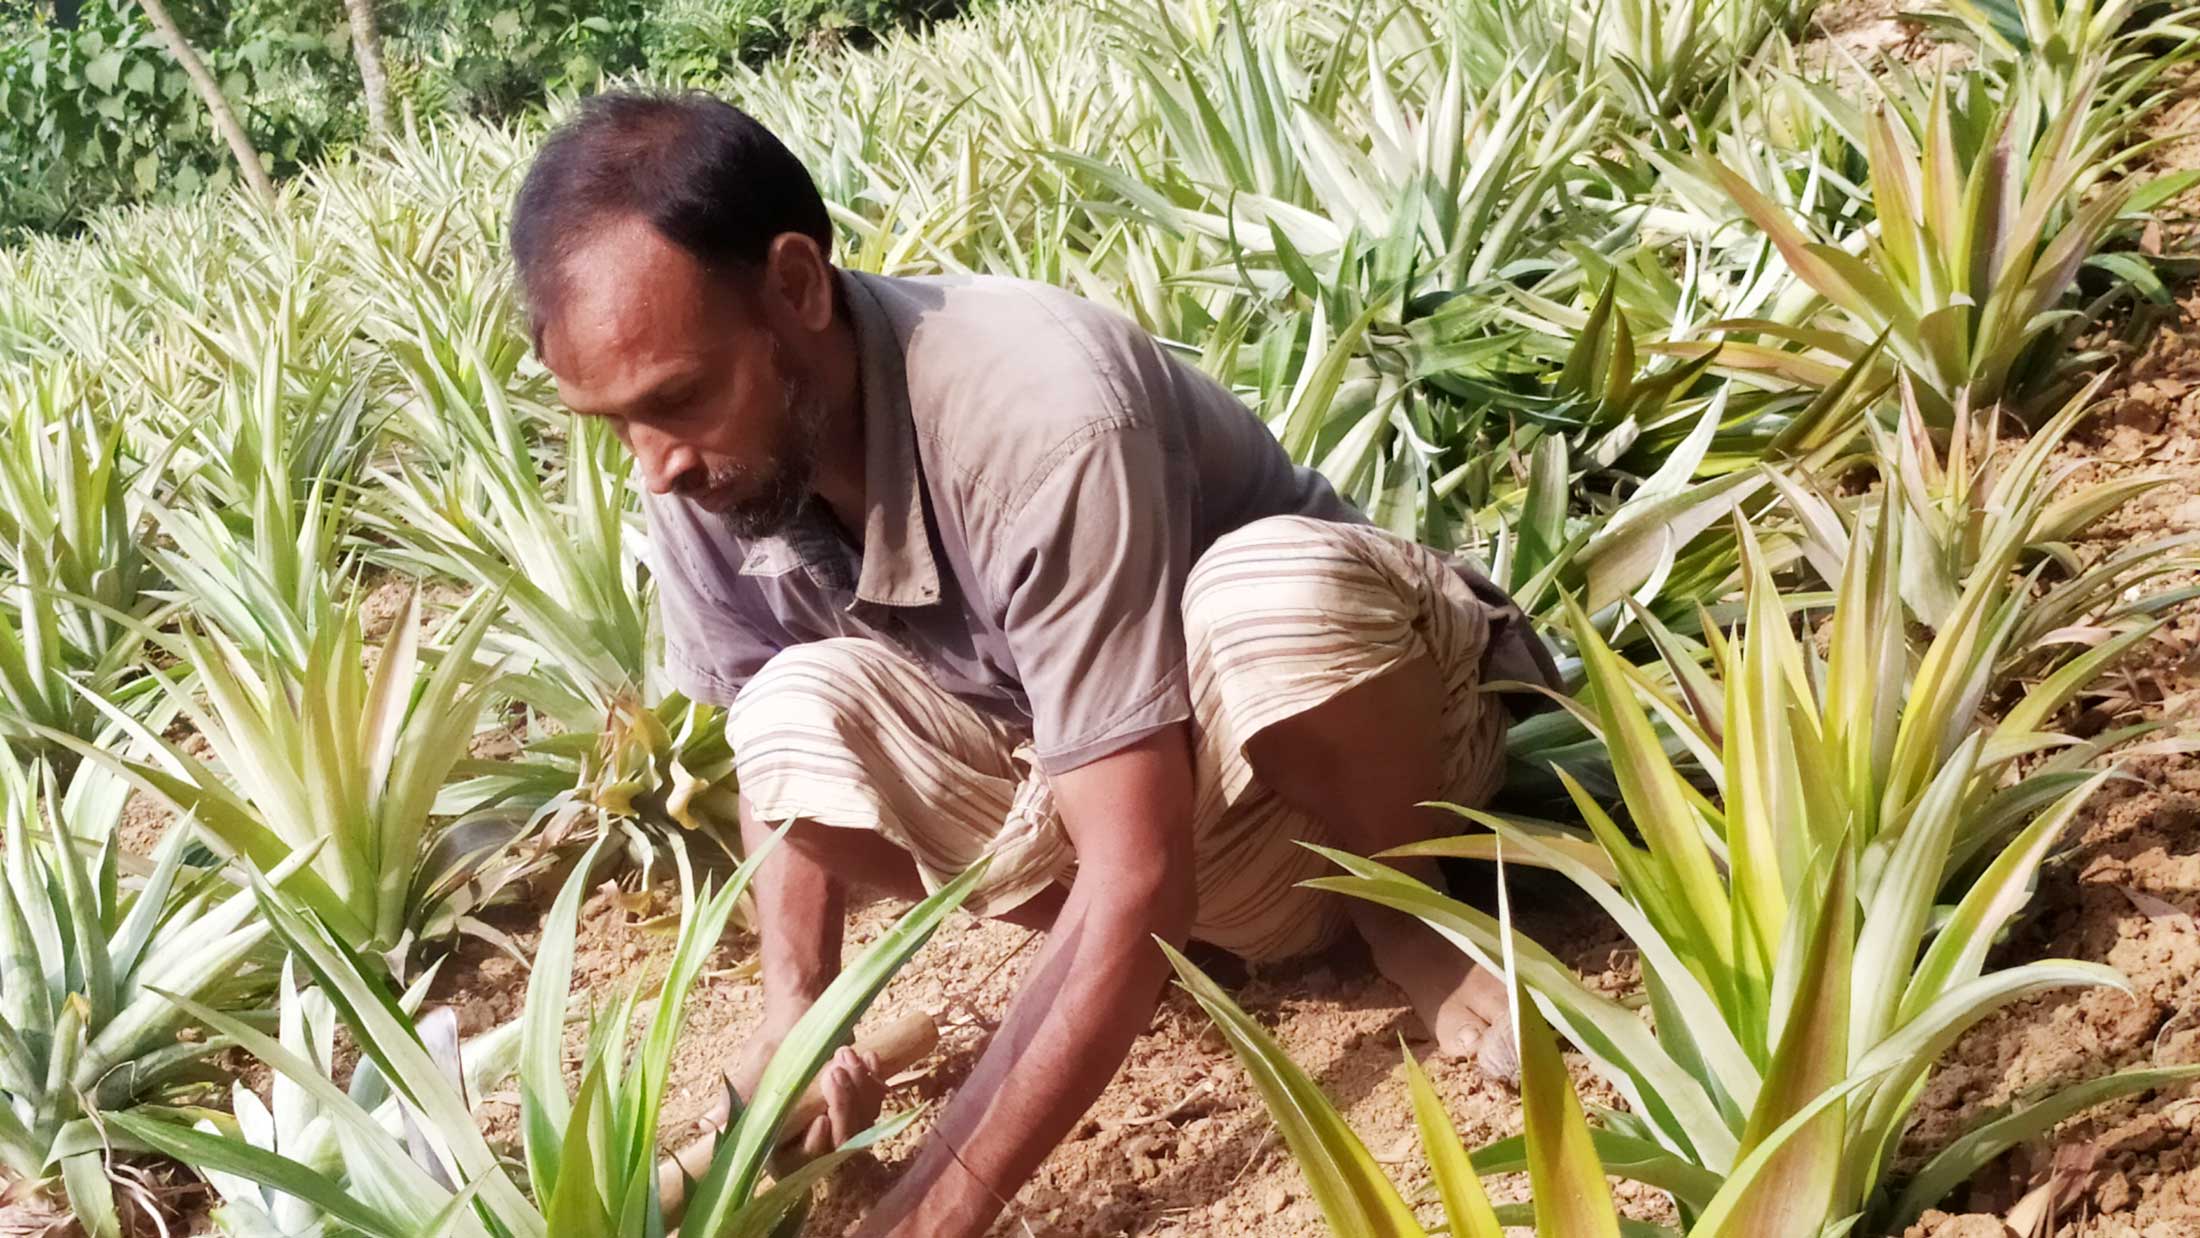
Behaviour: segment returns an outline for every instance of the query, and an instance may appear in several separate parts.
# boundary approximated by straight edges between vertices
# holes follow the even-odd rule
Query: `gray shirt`
[[[1365,523],[1315,470],[1294,466],[1269,430],[1231,393],[1117,313],[1045,285],[994,277],[897,278],[842,271],[839,277],[860,353],[867,513],[858,546],[816,502],[784,533],[748,542],[733,535],[723,519],[678,496],[646,496],[673,685],[694,699],[726,705],[776,651],[794,644],[846,635],[883,641],[919,663],[945,691],[1030,730],[1040,767],[1051,774],[1073,769],[1191,716],[1180,600],[1189,566],[1222,533],[1280,513]],[[1462,561],[1457,569],[1490,608],[1493,627],[1485,674],[1494,679],[1552,680],[1549,654],[1502,591]]]

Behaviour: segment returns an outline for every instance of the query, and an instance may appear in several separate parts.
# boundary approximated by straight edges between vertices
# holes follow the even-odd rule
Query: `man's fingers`
[[[865,1130],[875,1121],[883,1103],[885,1093],[874,1056],[851,1048],[842,1048],[834,1056],[820,1080],[830,1122],[833,1146],[837,1146]]]
[[[832,1120],[829,1115],[821,1115],[810,1123],[800,1143],[800,1149],[804,1160],[812,1160],[830,1153],[838,1144],[832,1133]]]
[[[824,1098],[829,1131],[834,1147],[844,1136],[843,1132],[848,1120],[848,1111],[854,1102],[853,1087],[845,1062],[847,1050],[838,1051],[822,1073],[819,1082]]]
[[[863,1068],[851,1049],[843,1048],[837,1052],[826,1073],[824,1083],[832,1146],[837,1147],[865,1126],[861,1111],[863,1096],[858,1074]]]
[[[874,1053],[858,1050],[856,1055],[861,1068],[856,1072],[857,1087],[862,1099],[862,1120],[857,1130],[849,1132],[851,1137],[876,1122],[885,1102],[886,1086],[884,1075]]]
[[[829,1059],[814,1083],[826,1111],[801,1128],[799,1137],[790,1139],[784,1147],[802,1162],[831,1152],[872,1125],[884,1105],[885,1089],[876,1056],[844,1046]]]

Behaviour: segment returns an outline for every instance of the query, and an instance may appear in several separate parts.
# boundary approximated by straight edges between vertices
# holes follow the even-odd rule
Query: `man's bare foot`
[[[1439,1054],[1457,1060],[1475,1058],[1487,1075],[1510,1083],[1517,1075],[1506,990],[1502,979],[1486,970],[1426,926],[1391,912],[1378,912],[1359,925],[1379,971],[1405,993],[1424,1029],[1430,1033]]]

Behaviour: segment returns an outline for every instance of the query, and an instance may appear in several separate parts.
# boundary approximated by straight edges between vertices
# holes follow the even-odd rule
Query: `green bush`
[[[644,55],[655,75],[685,82],[706,82],[738,61],[753,62],[803,44],[842,42],[863,47],[893,29],[948,18],[967,6],[957,0],[676,0],[658,7],[645,34]]]
[[[655,77],[701,84],[714,80],[737,62],[754,62],[797,45],[826,41],[868,42],[888,29],[951,15],[961,0],[680,0],[654,7],[637,0],[382,0],[379,14],[395,106],[424,119],[441,113],[503,119],[539,106],[552,92],[591,90],[606,76],[646,69]],[[0,4],[0,243],[28,231],[70,231],[90,212],[115,204],[175,200],[228,184],[236,174],[186,77],[169,56],[133,0],[84,0],[73,27],[61,25],[44,9],[11,14]],[[170,0],[174,17],[219,80],[261,156],[279,179],[364,137],[365,115],[340,0]]]
[[[409,0],[384,6],[381,15],[395,94],[421,115],[453,113],[489,118],[507,117],[538,105],[551,90],[588,90],[604,76],[640,68],[648,9],[638,0]]]
[[[196,192],[211,170],[203,159],[186,159],[181,167],[168,166],[167,153],[205,148],[205,120],[182,71],[169,59],[139,15],[126,15],[109,2],[86,6],[75,29],[58,28],[39,15],[15,23],[0,46],[0,111],[7,118],[0,130],[0,230],[60,227],[89,206],[111,201],[156,198],[167,192]]]
[[[736,63],[754,63],[798,45],[842,41],[860,46],[895,28],[950,16],[964,6],[960,0],[678,0],[650,6],[638,0],[457,0],[452,4],[408,0],[387,6],[383,16],[398,93],[420,114],[456,113],[487,118],[507,117],[537,106],[552,92],[589,90],[604,77],[646,68],[652,78],[700,84],[716,79]]]
[[[69,231],[90,212],[117,203],[170,201],[224,186],[236,176],[195,92],[135,4],[125,0],[85,0],[70,28],[39,11],[0,23],[0,131],[0,239],[28,230]],[[272,171],[280,176],[323,157],[335,146],[354,140],[362,124],[348,49],[348,32],[338,0],[310,0],[306,3],[245,3],[214,9],[178,4],[174,15],[224,89]]]

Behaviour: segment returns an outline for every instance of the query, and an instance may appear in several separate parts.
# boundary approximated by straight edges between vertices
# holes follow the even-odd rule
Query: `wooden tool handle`
[[[854,1047],[871,1054],[878,1064],[882,1080],[907,1070],[932,1052],[938,1042],[938,1030],[930,1015],[920,1010],[903,1014],[869,1036],[858,1038]],[[677,1225],[684,1210],[688,1182],[701,1177],[709,1168],[723,1129],[702,1134],[659,1162],[658,1188],[668,1228]],[[797,1139],[827,1108],[820,1084],[815,1079],[796,1102],[781,1129],[783,1141]]]

